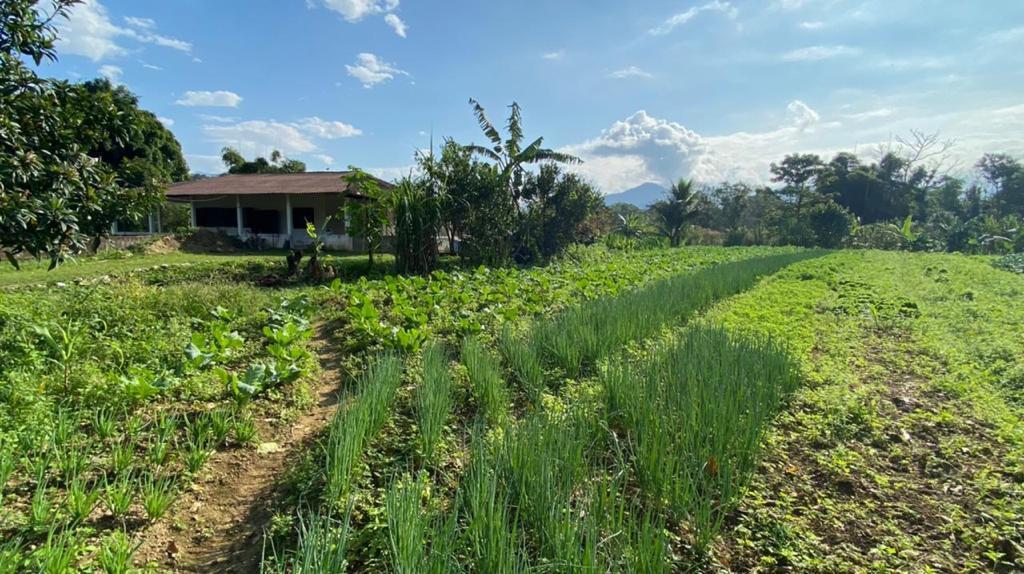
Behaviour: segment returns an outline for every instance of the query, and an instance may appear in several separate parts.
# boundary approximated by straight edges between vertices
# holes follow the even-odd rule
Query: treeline
[[[652,236],[673,243],[673,226],[666,222],[665,212],[674,204],[685,203],[683,241],[732,245],[777,244],[828,247],[855,247],[986,253],[1004,253],[1024,250],[1024,165],[1006,154],[986,154],[974,165],[977,175],[973,183],[952,173],[965,171],[948,159],[949,142],[940,142],[937,136],[916,133],[893,148],[881,152],[877,161],[870,162],[845,151],[827,161],[815,154],[792,154],[770,167],[775,187],[728,183],[706,187],[688,194],[679,192],[681,187],[693,187],[688,181],[674,185],[665,198],[644,210],[628,204],[613,205],[614,230],[608,240],[611,246],[630,246]]]

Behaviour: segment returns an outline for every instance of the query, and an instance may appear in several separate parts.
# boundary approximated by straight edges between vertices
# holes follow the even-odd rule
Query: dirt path
[[[293,456],[327,426],[337,407],[337,394],[340,390],[342,377],[325,326],[317,327],[314,347],[324,371],[311,388],[313,406],[289,425],[273,425],[264,421],[260,423],[260,449],[236,449],[215,454],[201,473],[201,478],[178,498],[168,515],[143,534],[144,540],[136,555],[137,563],[154,565],[162,571],[196,573],[239,573],[258,572],[263,547],[262,533],[273,512],[273,501],[278,499],[280,480]]]

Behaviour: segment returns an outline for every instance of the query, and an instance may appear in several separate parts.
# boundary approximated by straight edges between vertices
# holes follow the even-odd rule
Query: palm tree
[[[510,105],[511,111],[507,124],[508,137],[503,141],[499,132],[487,117],[484,108],[473,98],[468,101],[473,107],[474,113],[485,136],[490,140],[492,147],[481,146],[472,144],[464,146],[466,150],[485,157],[495,162],[502,176],[503,181],[507,182],[517,209],[520,205],[521,193],[526,165],[546,161],[574,164],[583,163],[577,157],[542,147],[543,137],[538,138],[526,147],[521,147],[524,137],[521,125],[521,110],[518,104],[514,102]]]
[[[692,180],[681,179],[672,185],[665,198],[653,204],[651,208],[659,233],[668,238],[672,247],[678,247],[682,240],[683,231],[688,222],[697,212],[697,197]]]

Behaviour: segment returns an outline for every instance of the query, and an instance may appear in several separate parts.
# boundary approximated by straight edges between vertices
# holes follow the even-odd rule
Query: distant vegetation
[[[703,186],[698,192],[686,240],[699,243],[742,244],[781,244],[829,247],[853,247],[999,254],[1024,250],[1024,164],[1006,154],[986,154],[975,164],[977,179],[971,183],[956,174],[958,166],[949,157],[952,142],[942,141],[937,134],[914,133],[879,151],[879,160],[868,163],[851,153],[841,152],[827,162],[815,154],[792,154],[770,168],[776,187],[731,183]],[[659,202],[646,209],[621,203],[610,206],[618,221],[611,245],[632,246],[640,237],[658,235],[665,222]]]

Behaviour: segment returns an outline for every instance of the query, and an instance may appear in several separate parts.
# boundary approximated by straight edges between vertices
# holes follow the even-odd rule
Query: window
[[[216,227],[235,228],[237,225],[237,214],[235,208],[204,207],[196,208],[196,223],[198,227]]]
[[[315,222],[314,215],[314,208],[310,207],[294,207],[292,210],[293,217],[292,218],[294,229],[306,229],[306,222]]]

